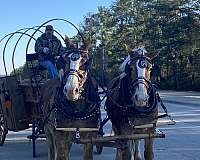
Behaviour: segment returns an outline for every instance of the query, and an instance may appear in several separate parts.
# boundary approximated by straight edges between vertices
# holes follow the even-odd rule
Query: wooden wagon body
[[[8,76],[4,77],[1,77],[0,80],[0,110],[1,124],[0,145],[3,145],[4,142],[8,131],[12,131],[16,132],[32,128],[32,134],[27,137],[28,138],[32,139],[33,143],[33,154],[35,157],[35,142],[38,137],[44,137],[43,130],[43,126],[41,125],[43,121],[42,116],[41,107],[39,103],[39,91],[43,83],[44,82],[41,82],[37,85],[30,80],[30,79],[19,80],[18,81],[16,76]]]

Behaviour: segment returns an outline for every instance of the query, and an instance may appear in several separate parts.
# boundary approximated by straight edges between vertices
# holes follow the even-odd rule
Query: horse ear
[[[129,45],[125,44],[124,45],[125,50],[129,51],[128,52],[128,56],[129,55],[131,54],[133,49],[127,46]]]
[[[155,53],[157,54],[153,54],[150,58],[152,62],[156,60],[155,59],[159,56],[159,53]]]
[[[133,51],[133,49],[129,47],[128,47],[127,51],[128,49],[128,54],[130,55]]]
[[[85,42],[83,46],[82,45],[83,51],[87,51],[86,52],[92,47],[92,44],[89,42]]]

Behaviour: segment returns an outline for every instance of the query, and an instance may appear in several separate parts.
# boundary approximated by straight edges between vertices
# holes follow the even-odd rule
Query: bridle
[[[78,78],[79,82],[85,77],[78,71],[80,70],[71,69],[70,68],[68,72],[66,72],[66,79],[71,75],[76,76]],[[86,70],[85,72],[87,72]]]
[[[64,85],[66,82],[69,76],[74,76],[78,78],[79,85],[80,89],[79,87],[80,90],[78,91],[82,92],[84,90],[83,85],[82,81],[83,82],[86,81],[87,77],[84,77],[86,76],[82,73],[81,72],[78,68],[78,70],[76,69],[69,69],[65,71],[63,80],[62,81],[62,85],[64,88]],[[71,49],[73,50],[68,50],[70,51],[66,52],[68,56],[68,60],[70,61],[74,61],[80,58],[83,59],[84,59],[83,55],[84,51],[79,49]],[[81,70],[86,74],[87,74],[88,70],[86,69]],[[87,61],[87,60],[84,61],[86,62],[82,64],[79,68],[84,65]],[[70,53],[71,55],[69,58]]]
[[[149,94],[151,90],[152,86],[152,82],[145,77],[144,76],[140,76],[131,81],[130,94],[133,95],[134,93],[135,87],[140,84],[144,84],[145,85],[147,89],[147,93]],[[137,65],[141,68],[147,68],[147,64],[146,61],[150,64],[152,65],[152,62],[150,58],[144,55],[139,55],[135,57],[132,57],[128,63],[126,63],[130,65],[133,62],[139,60],[139,65]],[[137,70],[136,71],[137,73]]]

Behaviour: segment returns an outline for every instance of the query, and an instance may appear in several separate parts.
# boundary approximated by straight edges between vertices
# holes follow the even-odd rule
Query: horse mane
[[[126,59],[124,61],[120,66],[119,69],[120,73],[121,73],[125,72],[125,68],[126,64],[130,61],[130,55],[128,55]]]

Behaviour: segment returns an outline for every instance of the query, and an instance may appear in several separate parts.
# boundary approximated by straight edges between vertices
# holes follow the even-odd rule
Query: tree
[[[143,0],[139,1],[135,0],[116,0],[110,8],[100,7],[97,13],[86,16],[85,21],[82,27],[86,37],[89,37],[94,43],[94,57],[95,61],[94,69],[101,70],[102,57],[103,55],[102,49],[104,47],[107,67],[106,71],[111,78],[117,74],[119,65],[127,55],[126,46],[134,48],[141,44],[145,45],[148,51],[153,53],[160,52],[159,58],[157,61],[161,68],[162,82],[164,82],[162,86],[167,86],[173,89],[183,89],[183,84],[189,84],[185,89],[190,88],[190,81],[194,81],[193,84],[197,84],[197,80],[200,76],[198,65],[192,65],[193,63],[197,63],[196,61],[200,55],[199,53],[200,47],[200,35],[199,29],[200,23],[199,19],[200,15],[199,7],[200,5],[198,1],[190,0],[176,0],[172,1],[160,0]]]

